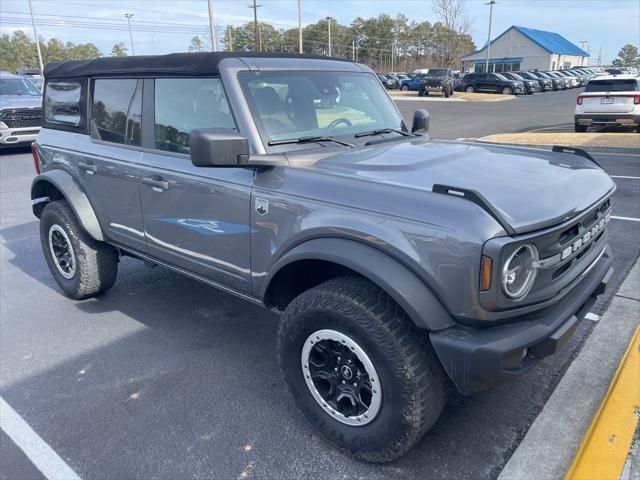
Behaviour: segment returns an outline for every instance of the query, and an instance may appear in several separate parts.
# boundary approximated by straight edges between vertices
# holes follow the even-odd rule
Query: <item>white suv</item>
[[[582,93],[577,98],[574,118],[576,132],[586,132],[589,126],[604,125],[617,125],[636,126],[636,131],[640,132],[640,77],[632,75],[612,75],[594,79],[589,82]]]

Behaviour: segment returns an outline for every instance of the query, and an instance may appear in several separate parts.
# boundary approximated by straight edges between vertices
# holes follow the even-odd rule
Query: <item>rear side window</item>
[[[157,149],[184,154],[190,154],[189,138],[192,130],[202,128],[224,128],[235,129],[235,123],[224,91],[220,79],[216,78],[184,78],[172,79],[155,79],[155,145]]]
[[[632,79],[611,79],[609,80],[593,80],[589,82],[585,88],[585,92],[589,92],[630,91],[634,92],[639,90],[637,82]]]
[[[79,126],[81,122],[81,84],[77,81],[51,81],[46,84],[44,103],[44,118],[45,122],[70,126],[75,127]]]
[[[98,79],[94,81],[93,96],[91,108],[91,136],[99,140],[126,145],[140,146],[141,142],[141,125],[140,127],[142,104],[142,80],[132,79]]]

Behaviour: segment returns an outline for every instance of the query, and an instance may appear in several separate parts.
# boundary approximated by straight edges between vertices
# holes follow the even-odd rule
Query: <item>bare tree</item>
[[[433,0],[433,8],[434,12],[442,24],[444,28],[441,34],[443,36],[442,41],[443,48],[442,52],[443,66],[451,68],[458,61],[460,56],[468,52],[462,51],[469,43],[471,27],[472,23],[466,10],[464,0]]]

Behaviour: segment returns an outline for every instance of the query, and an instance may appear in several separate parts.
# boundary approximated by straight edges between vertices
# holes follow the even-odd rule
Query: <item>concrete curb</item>
[[[611,381],[626,350],[630,340],[640,322],[640,291],[637,287],[640,282],[640,263],[638,259],[630,273],[579,354],[572,363],[552,395],[499,476],[498,480],[523,480],[533,478],[540,480],[553,480],[564,477],[571,464],[582,439],[608,390]]]
[[[592,153],[610,153],[623,154],[640,155],[640,149],[631,147],[596,146],[583,145],[574,147],[576,148],[580,148]],[[504,145],[529,148],[548,149],[550,150],[554,145],[523,144],[507,143],[503,143],[483,141],[475,138],[461,138],[457,140],[481,144],[492,145]]]

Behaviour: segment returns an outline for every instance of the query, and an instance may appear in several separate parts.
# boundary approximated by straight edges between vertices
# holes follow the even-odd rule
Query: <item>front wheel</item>
[[[447,87],[445,87],[443,91],[444,92],[444,96],[445,98],[449,98],[449,97],[451,93],[449,88]]]
[[[57,283],[68,297],[79,300],[100,295],[112,287],[116,279],[117,272],[118,254],[113,246],[94,240],[83,229],[66,201],[61,200],[49,203],[43,209],[40,221],[40,235],[43,252],[49,268]]]
[[[410,88],[406,85],[402,85],[401,88],[402,91],[408,91],[409,89]]]
[[[445,403],[446,377],[431,347],[426,332],[419,330],[393,300],[377,287],[361,277],[347,276],[330,280],[301,294],[285,310],[278,329],[278,351],[280,366],[293,397],[311,424],[333,445],[363,460],[374,462],[387,462],[398,458],[413,446],[431,427],[439,417]]]

